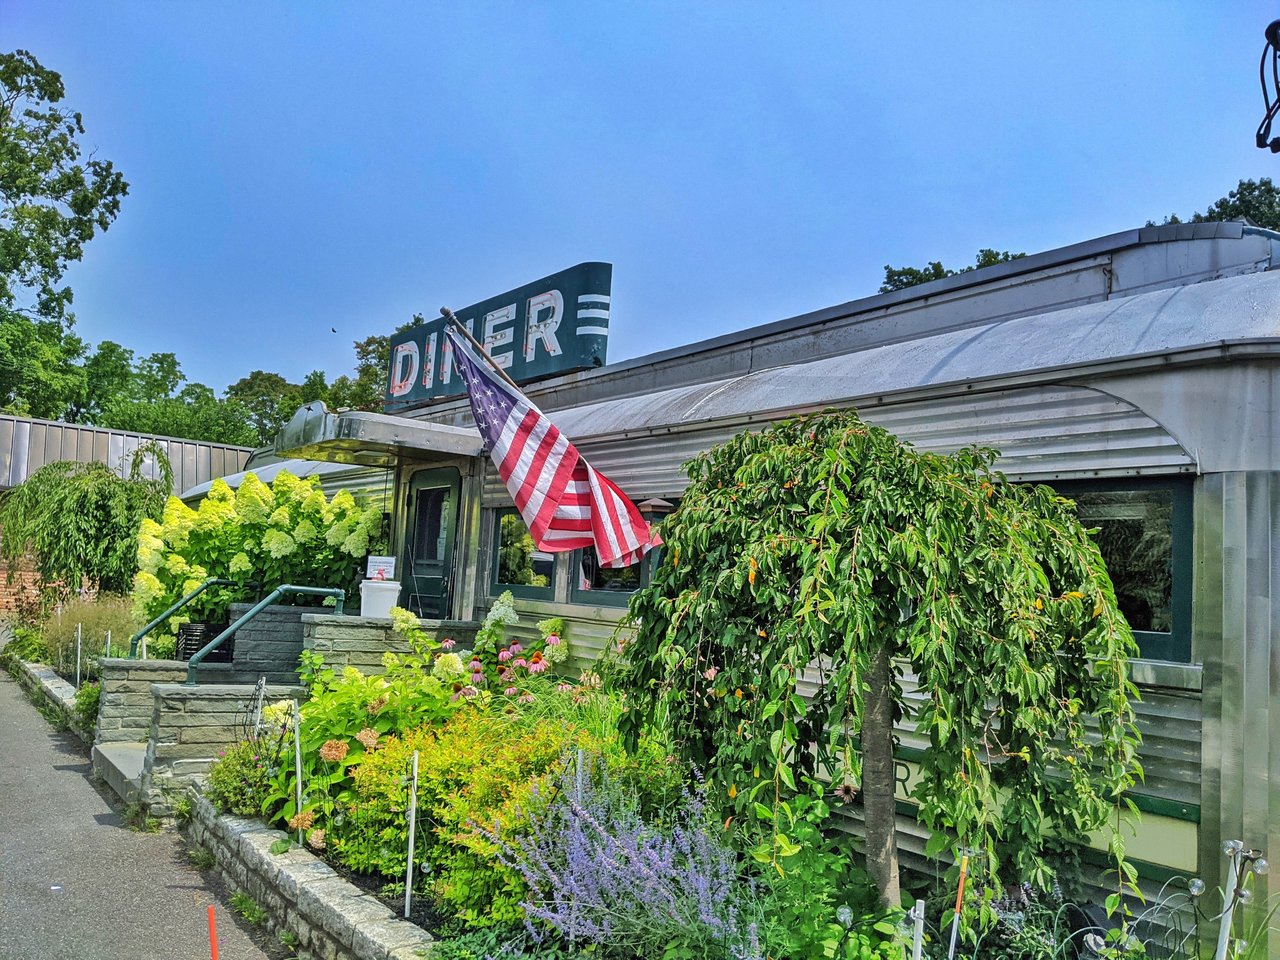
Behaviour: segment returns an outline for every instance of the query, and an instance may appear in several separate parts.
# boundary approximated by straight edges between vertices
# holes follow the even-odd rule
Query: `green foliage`
[[[299,388],[289,382],[280,374],[259,370],[254,371],[228,387],[226,393],[228,399],[240,403],[248,411],[250,424],[257,433],[257,443],[264,444],[271,442],[282,425],[289,419],[300,404]]]
[[[1046,883],[1045,837],[1075,838],[1118,823],[1125,791],[1140,775],[1127,659],[1137,652],[1096,546],[1075,517],[1073,505],[1046,487],[1018,487],[990,469],[994,453],[969,449],[947,456],[919,452],[847,411],[803,417],[740,436],[686,464],[692,482],[677,511],[662,526],[667,549],[649,587],[633,596],[629,613],[636,630],[620,677],[631,708],[620,724],[632,743],[652,723],[667,723],[681,755],[708,774],[738,818],[774,829],[771,857],[781,863],[801,846],[782,829],[802,778],[834,782],[850,792],[861,776],[857,737],[871,708],[864,685],[871,660],[887,651],[914,674],[925,701],[914,718],[918,735],[929,740],[912,793],[924,823],[933,829],[932,854],[955,842],[984,852],[985,883],[1003,878]],[[810,700],[798,692],[802,672],[813,667],[819,682]],[[908,709],[896,680],[887,691],[896,715]],[[1123,870],[1123,841],[1113,828],[1110,850]],[[891,781],[864,785],[892,793]]]
[[[492,928],[465,932],[458,936],[439,940],[431,947],[431,960],[488,960],[492,957],[510,958],[514,960],[577,960],[585,955],[548,937],[544,937],[540,943],[522,927],[496,929]]]
[[[200,870],[207,870],[213,868],[217,863],[217,859],[215,854],[207,848],[200,846],[192,846],[187,848],[186,854],[188,859],[194,867]]]
[[[260,905],[247,893],[243,891],[235,891],[230,898],[230,905],[245,921],[253,925],[262,925],[268,918],[268,911]]]
[[[1235,189],[1209,206],[1204,213],[1195,213],[1186,221],[1191,223],[1234,220],[1246,218],[1259,226],[1274,230],[1280,230],[1280,191],[1269,177],[1256,180],[1241,180]],[[1165,225],[1185,222],[1176,214],[1171,214],[1162,221]],[[1154,221],[1148,221],[1148,226],[1154,225]]]
[[[282,737],[268,737],[241,742],[224,749],[211,767],[205,796],[222,812],[245,816],[260,816],[267,798],[273,794],[275,780],[281,768],[289,765]]]
[[[81,675],[85,678],[98,677],[98,660],[105,654],[107,632],[111,633],[113,657],[127,654],[129,640],[138,627],[129,597],[102,593],[93,599],[72,599],[61,608],[60,614],[52,617],[42,626],[45,650],[42,659],[65,677],[75,676],[77,626],[80,630]]]
[[[29,663],[44,662],[49,655],[42,636],[38,630],[20,626],[14,628],[12,638],[0,651],[0,656],[6,660],[13,659],[24,661]]]
[[[381,508],[360,506],[349,492],[341,491],[328,501],[315,478],[300,479],[282,470],[269,487],[250,472],[234,492],[219,478],[195,510],[173,497],[165,504],[161,523],[148,519],[142,523],[137,542],[137,566],[133,595],[140,619],[148,622],[210,577],[234,580],[238,586],[212,588],[157,630],[147,643],[154,645],[158,638],[173,637],[182,622],[221,619],[232,601],[249,599],[284,583],[344,588],[351,597],[361,576],[360,562],[382,531]],[[297,598],[283,597],[281,603],[295,602]]]
[[[302,707],[301,741],[303,773],[303,807],[297,810],[294,763],[282,764],[260,809],[296,829],[327,828],[336,810],[352,801],[352,774],[380,739],[396,731],[443,723],[462,702],[453,690],[454,678],[437,676],[431,658],[433,644],[425,642],[406,655],[384,654],[384,675],[367,677],[351,666],[338,673],[326,667],[321,656],[307,650],[302,656],[301,679],[310,689],[311,697]]]
[[[65,90],[59,74],[42,66],[28,51],[0,54],[0,186],[0,408],[38,417],[57,418],[84,389],[84,373],[74,362],[83,352],[83,343],[70,332],[72,291],[61,283],[66,267],[82,258],[84,245],[113,222],[129,186],[109,161],[92,156],[82,160],[81,138],[85,132],[80,114],[60,106]]]
[[[978,251],[973,265],[964,267],[957,271],[945,268],[941,262],[933,261],[924,268],[884,266],[884,280],[878,292],[886,293],[909,288],[913,286],[999,264],[1023,258],[1026,254],[983,248]]]
[[[121,478],[109,466],[100,463],[56,462],[42,467],[0,499],[0,528],[5,533],[0,543],[0,558],[14,571],[26,554],[34,555],[38,574],[46,585],[61,584],[67,592],[75,592],[85,580],[106,592],[126,592],[137,568],[138,527],[144,520],[158,517],[172,486],[172,471],[164,451],[155,443],[144,443],[130,456],[128,478]],[[144,471],[150,460],[154,477],[148,477]]]
[[[93,731],[96,724],[100,705],[101,689],[99,684],[95,682],[84,682],[75,694],[73,712],[75,723],[81,730]]]
[[[547,586],[547,577],[535,573],[533,566],[533,556],[535,552],[535,545],[531,535],[518,514],[510,513],[502,516],[499,523],[498,565],[497,582],[504,584],[519,584],[541,587]]]
[[[891,939],[896,924],[879,914],[875,885],[853,860],[848,837],[839,833],[829,837],[823,832],[829,814],[820,783],[808,782],[809,793],[799,793],[781,814],[786,820],[784,829],[796,848],[772,867],[771,842],[757,859],[768,865],[759,878],[765,922],[761,937],[770,956],[858,958],[880,956],[897,958]]]

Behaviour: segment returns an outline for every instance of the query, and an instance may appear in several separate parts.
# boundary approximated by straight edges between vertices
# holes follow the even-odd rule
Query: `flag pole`
[[[500,366],[496,364],[479,341],[459,322],[451,309],[446,306],[440,308],[440,313],[456,330],[460,332],[475,350],[482,356],[507,384],[520,393],[522,389]]]

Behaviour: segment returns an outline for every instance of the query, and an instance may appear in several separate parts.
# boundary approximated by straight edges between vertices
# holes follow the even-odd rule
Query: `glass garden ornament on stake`
[[[408,809],[408,838],[404,914],[405,919],[410,918],[413,877],[416,814],[419,772],[419,751],[414,750],[412,760],[410,790]]]

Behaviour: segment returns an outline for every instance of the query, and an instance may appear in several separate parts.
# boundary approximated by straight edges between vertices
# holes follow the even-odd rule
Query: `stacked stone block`
[[[154,816],[169,816],[172,812],[170,797],[186,786],[202,780],[219,752],[248,736],[254,687],[241,684],[207,684],[191,687],[175,683],[155,683],[150,686],[154,703],[141,784],[142,797]],[[300,699],[306,696],[305,688],[278,685],[267,687],[266,703],[281,699]]]
[[[159,660],[135,660],[119,658],[104,658],[100,662],[101,699],[95,738],[95,743],[118,742],[137,742],[146,740],[150,732],[154,709],[152,684],[162,682],[176,682],[185,680],[187,671],[185,662]]]
[[[231,886],[246,893],[268,912],[268,925],[274,932],[290,931],[298,940],[297,956],[304,960],[412,960],[429,955],[433,938],[419,927],[397,918],[387,906],[338,876],[332,868],[296,845],[283,854],[271,854],[270,847],[278,841],[289,839],[282,831],[269,829],[259,821],[218,815],[207,799],[197,797],[193,804],[193,816],[188,831],[193,842],[215,854],[220,871]]]
[[[385,652],[400,654],[409,652],[408,644],[393,631],[390,620],[313,614],[304,614],[302,618],[303,643],[304,649],[323,655],[326,666],[338,671],[347,666],[354,666],[367,676],[386,672],[381,660]],[[473,621],[423,620],[422,625],[427,634],[439,640],[451,638],[458,642],[459,649],[469,649],[473,643],[479,624]]]
[[[296,682],[300,654],[303,649],[303,629],[301,618],[317,608],[293,606],[273,605],[264,609],[236,632],[231,675],[225,678],[225,682],[256,682],[259,676],[265,676],[268,683],[290,684]],[[250,604],[233,604],[230,613],[232,623],[250,609]]]

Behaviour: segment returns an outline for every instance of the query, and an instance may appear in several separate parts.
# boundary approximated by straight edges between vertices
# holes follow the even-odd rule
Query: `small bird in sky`
[[[335,334],[337,333],[337,331],[335,327],[331,327],[331,332]]]

